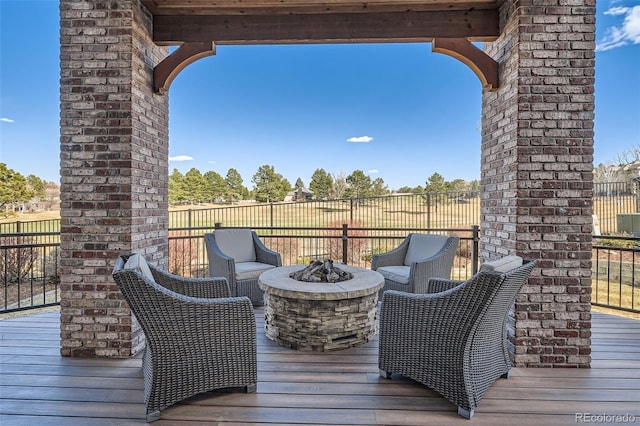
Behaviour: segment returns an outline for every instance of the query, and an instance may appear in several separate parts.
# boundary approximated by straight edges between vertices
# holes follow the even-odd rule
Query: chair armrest
[[[380,267],[387,266],[403,265],[409,245],[410,233],[398,246],[389,252],[377,254],[373,255],[372,260],[372,264],[371,269],[375,270]]]
[[[252,230],[252,234],[256,255],[256,261],[262,263],[269,264],[273,265],[277,267],[282,266],[282,262],[280,253],[272,250],[265,246],[256,233]]]
[[[142,326],[152,353],[156,355],[160,354],[178,360],[188,356],[192,357],[199,356],[214,359],[218,357],[216,353],[225,352],[219,356],[234,359],[233,353],[239,352],[243,355],[248,350],[256,350],[256,325],[253,307],[248,297],[216,298],[196,298],[179,294],[147,280],[153,289],[147,298],[134,298],[138,304],[135,315]]]
[[[152,264],[148,264],[156,282],[166,288],[174,292],[187,296],[202,298],[219,298],[230,297],[231,293],[226,278],[222,277],[190,278],[175,275],[163,270]]]
[[[458,351],[458,347],[463,347],[474,325],[468,319],[468,311],[472,311],[479,303],[468,296],[474,292],[465,291],[466,284],[444,292],[432,294],[418,294],[389,290],[384,292],[380,310],[380,334],[379,349],[380,353],[396,351],[398,347],[406,347],[407,343],[413,347],[412,353],[428,354],[432,353],[434,347],[441,348],[438,357],[445,358]]]

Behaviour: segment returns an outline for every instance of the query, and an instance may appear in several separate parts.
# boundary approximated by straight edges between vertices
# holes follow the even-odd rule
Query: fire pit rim
[[[289,277],[289,273],[306,267],[306,265],[292,265],[269,269],[260,275],[258,285],[263,291],[281,297],[296,299],[321,300],[335,300],[355,298],[371,294],[381,289],[384,284],[384,278],[379,272],[364,268],[342,264],[337,264],[343,269],[353,274],[353,279],[334,283],[320,282],[311,282],[299,281]]]

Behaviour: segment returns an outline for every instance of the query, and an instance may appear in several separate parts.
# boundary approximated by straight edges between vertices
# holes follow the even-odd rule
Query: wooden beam
[[[160,15],[154,16],[153,31],[154,42],[160,45],[179,44],[185,42],[198,42],[213,41],[217,44],[335,43],[352,42],[429,42],[435,38],[472,38],[485,41],[493,41],[500,35],[497,9],[477,9],[461,11],[424,11],[388,12],[269,15],[223,15],[200,16]]]
[[[435,38],[432,43],[432,51],[454,57],[469,66],[481,81],[483,88],[493,92],[498,90],[498,63],[492,58],[465,38],[457,38],[453,39],[447,38]]]
[[[170,84],[180,71],[190,64],[201,58],[213,55],[215,54],[215,44],[211,42],[191,42],[183,44],[157,65],[154,69],[154,92],[161,94],[167,94]]]

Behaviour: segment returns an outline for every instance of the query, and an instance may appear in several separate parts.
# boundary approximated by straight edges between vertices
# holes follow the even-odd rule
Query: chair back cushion
[[[523,260],[520,256],[510,255],[499,259],[491,261],[485,262],[480,266],[480,271],[492,271],[504,273],[516,268],[522,266]]]
[[[447,236],[428,234],[413,234],[410,239],[405,258],[404,265],[409,266],[414,262],[420,261],[433,256],[442,248],[448,239]]]
[[[137,270],[145,277],[153,281],[155,280],[150,269],[146,261],[143,256],[137,253],[133,253],[135,254],[131,254],[124,265],[123,269],[132,269]]]
[[[226,255],[234,259],[235,262],[256,262],[256,254],[252,234],[250,229],[219,229],[214,232],[216,243],[222,252]]]

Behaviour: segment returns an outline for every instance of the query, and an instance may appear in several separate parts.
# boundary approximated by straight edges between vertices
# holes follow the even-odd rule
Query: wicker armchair
[[[521,266],[506,272],[491,270],[482,270],[467,281],[461,283],[440,279],[431,279],[430,286],[439,289],[454,287],[442,292],[430,294],[412,294],[389,290],[383,296],[380,315],[379,363],[380,375],[388,379],[393,374],[399,374],[415,380],[437,391],[458,407],[458,414],[470,419],[479,402],[492,383],[499,377],[507,377],[512,365],[507,346],[506,325],[509,310],[522,286],[526,283],[536,261],[520,261]]]
[[[204,235],[209,264],[209,276],[220,276],[226,278],[229,283],[232,296],[247,296],[254,305],[263,305],[263,292],[258,286],[258,278],[261,273],[272,268],[282,266],[282,262],[280,254],[267,248],[261,241],[256,233],[248,229],[219,229],[212,233],[208,233]]]
[[[146,336],[146,345],[143,357],[143,367],[147,421],[158,420],[161,410],[177,402],[203,392],[223,388],[244,387],[247,392],[255,392],[257,380],[257,352],[255,315],[250,301],[245,297],[229,297],[229,290],[225,278],[207,278],[189,279],[169,274],[146,262],[139,254],[119,256],[112,275]]]
[[[382,274],[386,280],[384,286],[379,293],[379,299],[382,300],[382,294],[388,290],[396,290],[411,293],[426,293],[428,283],[430,278],[450,278],[455,254],[459,241],[459,237],[428,234],[420,234],[410,233],[399,246],[389,252],[373,255],[371,268]]]

